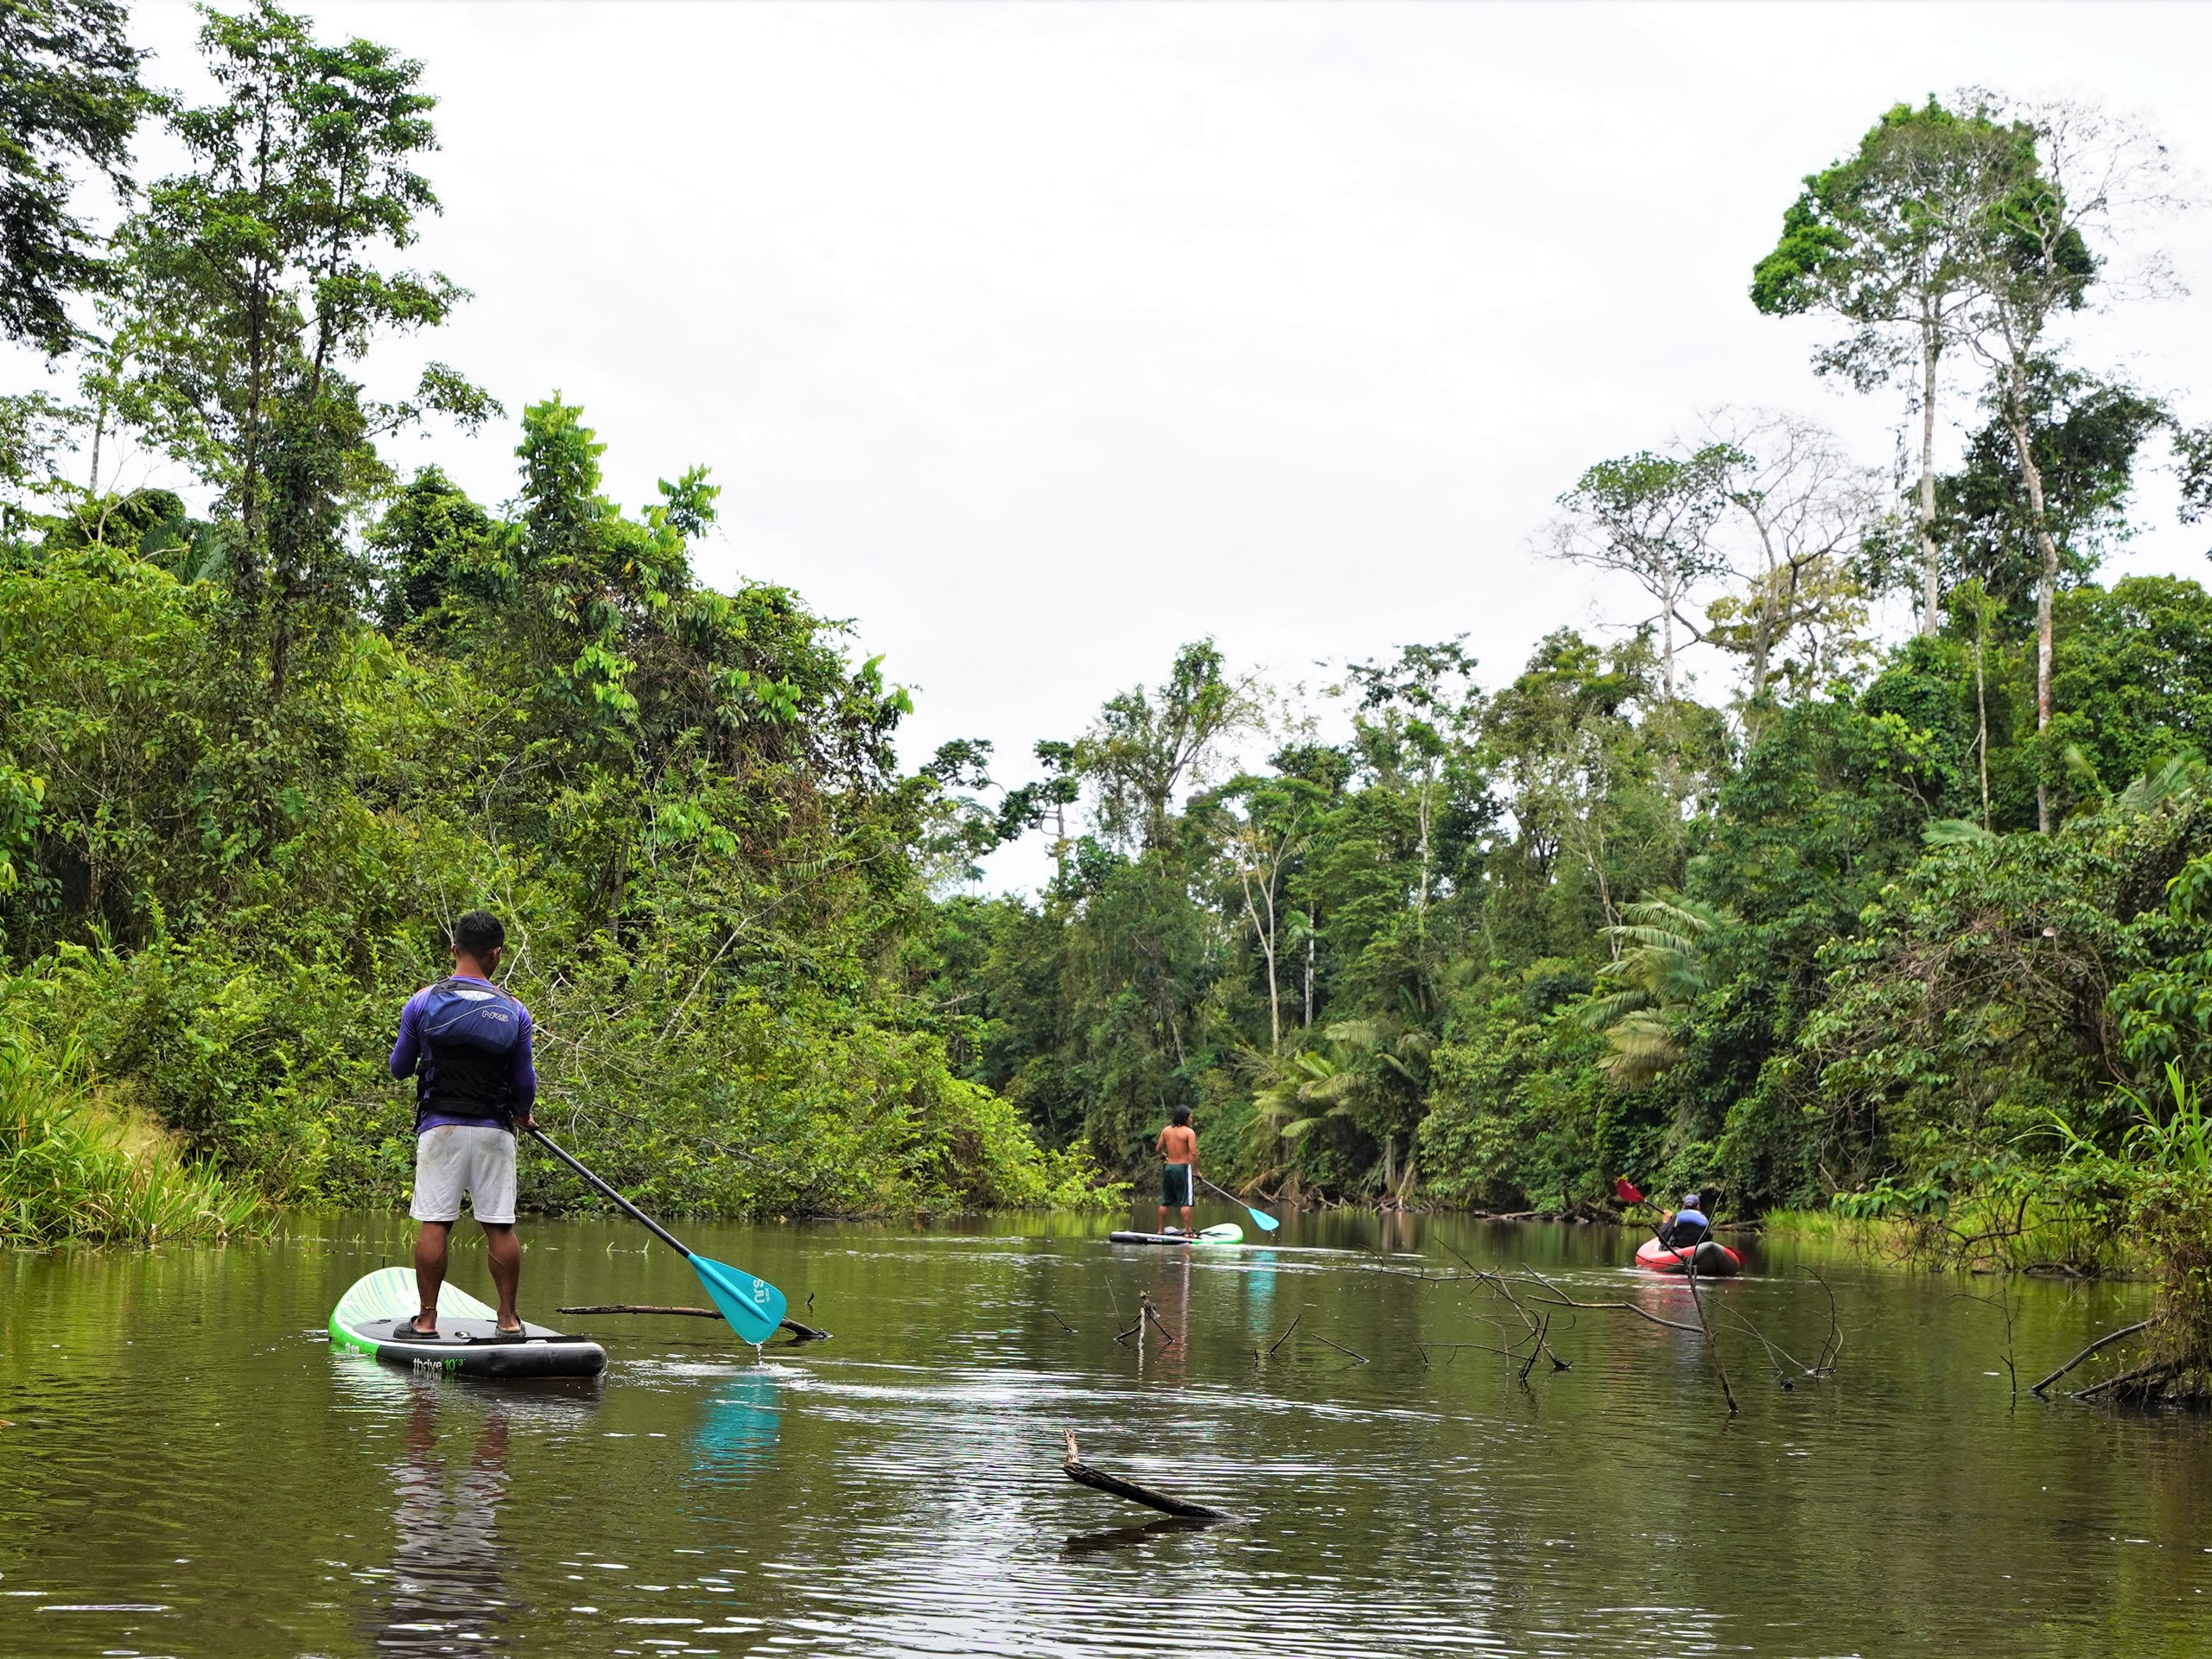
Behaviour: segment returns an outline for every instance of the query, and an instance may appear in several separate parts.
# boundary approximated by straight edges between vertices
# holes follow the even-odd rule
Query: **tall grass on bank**
[[[164,1138],[152,1135],[134,1146],[124,1127],[99,1109],[87,1096],[80,1057],[73,1048],[56,1056],[22,1036],[0,1033],[0,1246],[36,1249],[69,1242],[143,1245],[171,1242],[215,1242],[256,1230],[261,1223],[259,1198],[234,1191],[212,1169],[187,1162]]]

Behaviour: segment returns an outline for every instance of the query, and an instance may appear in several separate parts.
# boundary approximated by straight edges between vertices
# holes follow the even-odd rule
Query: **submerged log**
[[[1072,1430],[1064,1430],[1066,1451],[1062,1471],[1068,1478],[1086,1486],[1175,1516],[1207,1519],[1229,1519],[1226,1512],[1183,1500],[1096,1470],[1082,1462]]]
[[[567,1306],[557,1309],[561,1313],[578,1315],[628,1314],[664,1315],[722,1319],[723,1316],[715,1308],[667,1305],[613,1304]],[[781,1321],[781,1328],[790,1332],[800,1341],[828,1340],[830,1333],[787,1317]]]
[[[2041,1397],[2046,1389],[2107,1345],[2148,1329],[2158,1321],[2153,1319],[2130,1325],[2101,1337],[2031,1387],[2031,1393]]]

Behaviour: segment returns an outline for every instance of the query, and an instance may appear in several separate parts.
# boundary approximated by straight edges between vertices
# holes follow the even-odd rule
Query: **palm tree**
[[[1371,1133],[1383,1148],[1382,1183],[1394,1194],[1411,1176],[1410,1166],[1401,1173],[1396,1135],[1389,1123],[1392,1091],[1409,1090],[1417,1097],[1426,1085],[1427,1062],[1435,1043],[1433,1033],[1387,1015],[1334,1022],[1325,1029],[1325,1046],[1281,1057],[1268,1066],[1254,1100],[1261,1120],[1284,1142],[1297,1142],[1332,1120],[1346,1120]]]
[[[1599,991],[1579,1012],[1586,1027],[1605,1032],[1612,1051],[1600,1066],[1612,1079],[1635,1088],[1646,1084],[1682,1058],[1678,1039],[1682,1017],[1712,985],[1712,965],[1707,954],[1714,933],[1732,919],[1725,911],[1686,899],[1647,900],[1624,907],[1627,922],[1603,929],[1616,951],[1615,959],[1599,972]]]

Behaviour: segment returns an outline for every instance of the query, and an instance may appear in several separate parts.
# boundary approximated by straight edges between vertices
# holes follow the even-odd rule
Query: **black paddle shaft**
[[[534,1138],[586,1181],[678,1254],[689,1260],[692,1253],[681,1242],[581,1162],[550,1139],[542,1130],[533,1127],[529,1131]]]

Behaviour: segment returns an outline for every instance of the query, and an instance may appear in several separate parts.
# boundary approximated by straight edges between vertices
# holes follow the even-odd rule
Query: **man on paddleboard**
[[[451,931],[452,976],[415,994],[405,1005],[388,1069],[394,1079],[417,1077],[417,1150],[411,1217],[421,1224],[414,1254],[421,1312],[394,1329],[397,1339],[435,1333],[438,1298],[447,1270],[448,1238],[465,1195],[486,1237],[486,1261],[498,1293],[497,1323],[501,1332],[521,1332],[518,1307],[520,1252],[515,1232],[517,1127],[531,1128],[537,1084],[531,1053],[532,1021],[527,1008],[491,981],[504,950],[504,927],[496,917],[480,909],[461,915]]]
[[[1166,1217],[1169,1207],[1179,1205],[1182,1231],[1188,1234],[1192,1229],[1195,1180],[1198,1169],[1198,1142],[1195,1132],[1190,1126],[1191,1109],[1184,1104],[1173,1108],[1170,1124],[1162,1130],[1155,1147],[1165,1161],[1157,1231],[1166,1232]]]

